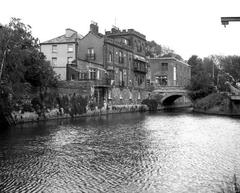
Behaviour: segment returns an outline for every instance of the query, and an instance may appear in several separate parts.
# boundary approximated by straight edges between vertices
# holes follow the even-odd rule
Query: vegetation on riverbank
[[[22,110],[27,110],[35,109],[34,106],[30,106],[32,100],[37,97],[39,99],[39,108],[44,107],[44,96],[46,96],[47,89],[50,87],[55,88],[57,87],[58,77],[53,70],[49,62],[45,60],[45,56],[40,51],[40,47],[38,39],[32,36],[31,27],[22,23],[20,19],[13,18],[8,25],[1,26],[0,31],[0,93],[0,111],[5,114],[9,114],[13,111]],[[3,119],[4,115],[2,115],[1,119]]]
[[[225,94],[216,93],[212,93],[207,96],[203,98],[196,100],[194,104],[194,109],[197,109],[206,111],[213,108],[217,108],[221,111],[227,110],[225,109],[227,104],[228,106],[228,96]]]

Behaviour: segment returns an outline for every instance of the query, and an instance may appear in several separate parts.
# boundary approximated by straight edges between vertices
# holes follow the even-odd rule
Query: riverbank
[[[35,112],[26,112],[22,113],[18,112],[12,112],[12,116],[16,124],[20,124],[31,123],[35,122],[52,120],[63,119],[77,118],[84,117],[98,116],[110,114],[126,113],[131,112],[143,112],[148,110],[148,106],[140,104],[136,104],[134,105],[115,105],[111,106],[107,109],[101,108],[103,109],[88,110],[84,113],[80,114],[74,114],[70,115],[69,113],[64,113],[62,109],[60,109],[56,108],[44,113],[40,115]]]
[[[193,106],[193,112],[211,115],[234,116],[240,116],[240,106],[239,101],[232,101],[230,97],[225,93],[213,93],[195,102]]]

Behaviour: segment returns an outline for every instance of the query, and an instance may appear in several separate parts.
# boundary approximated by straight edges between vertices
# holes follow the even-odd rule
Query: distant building
[[[151,83],[153,85],[156,87],[173,86],[180,86],[184,87],[188,85],[190,83],[191,75],[191,66],[186,63],[182,61],[176,59],[176,58],[171,57],[169,58],[149,58],[150,71]]]
[[[54,71],[59,75],[61,80],[66,80],[67,78],[66,70],[67,68],[67,64],[71,63],[76,60],[77,52],[78,48],[77,48],[79,40],[83,37],[75,31],[71,29],[67,28],[69,29],[66,29],[65,34],[47,41],[40,43],[41,52],[43,52],[46,57],[46,59],[50,62],[53,67]]]

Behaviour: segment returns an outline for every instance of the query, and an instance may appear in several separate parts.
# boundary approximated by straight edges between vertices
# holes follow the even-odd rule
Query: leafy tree
[[[240,56],[225,56],[227,57],[222,57],[220,60],[220,65],[222,70],[228,75],[229,75],[230,80],[231,79],[235,82],[240,81]]]
[[[147,56],[151,58],[168,57],[173,57],[179,60],[183,60],[181,56],[175,53],[174,52],[173,50],[165,46],[163,46],[159,44],[158,44],[154,41],[147,41],[146,50],[146,56]]]
[[[45,61],[45,57],[39,50],[38,39],[33,37],[31,31],[31,26],[23,24],[20,19],[12,18],[9,24],[4,26],[0,30],[0,61],[2,61],[3,67],[3,71],[1,79],[5,82],[13,93],[17,95],[22,94],[28,91],[31,86],[35,86],[42,88],[44,87],[56,85],[57,78],[52,69],[49,63]]]
[[[162,56],[163,57],[172,57],[182,61],[183,59],[181,56],[173,52],[169,52],[171,53],[168,53]]]
[[[193,99],[196,99],[204,97],[214,91],[214,87],[211,74],[210,75],[208,64],[203,61],[202,59],[195,55],[194,55],[189,58],[188,63],[191,67],[191,82],[188,88],[188,89],[192,91],[192,93],[191,94]],[[205,62],[207,61],[205,58]]]

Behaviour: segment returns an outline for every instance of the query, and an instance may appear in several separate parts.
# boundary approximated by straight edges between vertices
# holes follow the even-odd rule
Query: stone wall
[[[116,87],[109,90],[109,92],[108,101],[109,105],[124,105],[137,104],[141,104],[142,100],[143,100],[149,97],[150,92],[147,91],[142,89],[137,90],[139,89],[120,88]]]
[[[110,105],[120,105],[137,104],[141,104],[142,100],[143,100],[149,97],[150,92],[146,90],[142,89],[132,89],[124,87],[125,88],[116,87],[112,87],[114,88],[108,88],[108,96],[103,96],[108,98],[107,99],[108,103]],[[86,96],[90,96],[92,83],[88,81],[63,81],[59,83],[58,91],[60,95],[71,95],[75,93],[77,95]]]
[[[82,82],[76,81],[60,81],[58,87],[58,91],[60,95],[71,95],[75,93],[77,95],[85,96],[89,96],[91,92],[91,84],[93,84],[89,81],[80,81]]]

